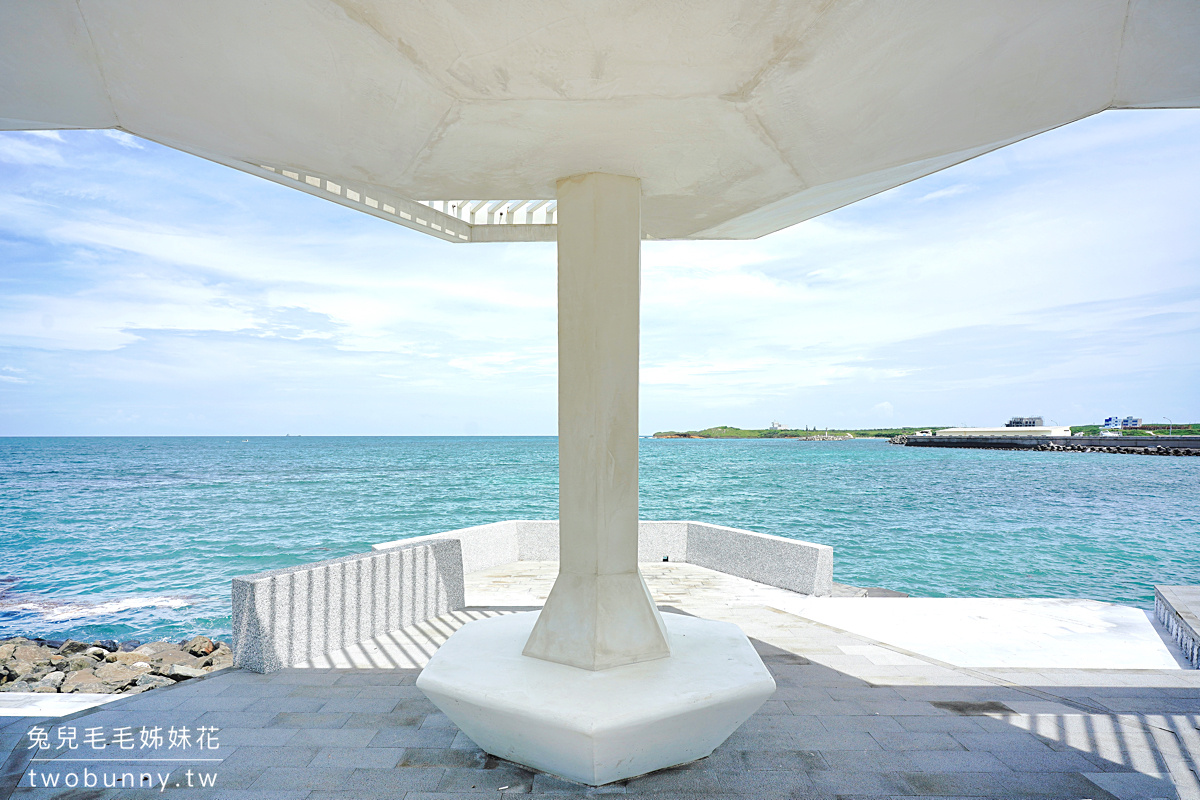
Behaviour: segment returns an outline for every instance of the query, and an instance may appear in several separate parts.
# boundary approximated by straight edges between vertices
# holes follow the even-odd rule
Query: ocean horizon
[[[50,638],[176,639],[197,634],[228,637],[230,578],[360,552],[375,543],[509,519],[554,519],[557,515],[557,439],[553,436],[236,436],[0,437],[0,636],[38,635]],[[642,438],[640,445],[640,518],[690,519],[826,544],[834,548],[834,580],[861,586],[879,586],[927,597],[1080,597],[1150,608],[1155,584],[1200,583],[1200,461],[1097,453],[1048,453],[896,447],[883,441],[679,440]]]

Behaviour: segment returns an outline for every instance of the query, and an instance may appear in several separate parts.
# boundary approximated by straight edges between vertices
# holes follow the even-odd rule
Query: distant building
[[[1129,416],[1122,418],[1116,416],[1106,417],[1102,427],[1106,429],[1120,429],[1139,428],[1142,423],[1142,419]]]
[[[776,421],[772,421],[770,425],[770,430],[781,430],[785,428],[782,423]]]
[[[1044,423],[1043,418],[1039,416],[1033,417],[1018,417],[1014,416],[1006,423],[1005,427],[1009,428],[1020,427],[1043,427]]]
[[[1004,427],[982,428],[954,428],[942,429],[935,432],[934,436],[945,436],[998,437],[1008,436],[1017,437],[1071,437],[1071,432],[1068,426],[1027,426],[1015,427],[1006,426]]]

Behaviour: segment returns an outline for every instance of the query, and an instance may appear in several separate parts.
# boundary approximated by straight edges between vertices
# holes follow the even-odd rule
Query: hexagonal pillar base
[[[663,615],[672,648],[670,657],[595,671],[586,670],[521,655],[537,617],[536,611],[471,622],[454,634],[433,656],[415,684],[462,730],[487,753],[580,783],[597,786],[707,757],[774,693],[775,683],[747,638],[736,625],[671,614]]]

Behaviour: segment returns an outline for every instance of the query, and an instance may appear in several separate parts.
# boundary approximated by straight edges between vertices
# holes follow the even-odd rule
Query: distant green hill
[[[831,436],[861,438],[890,438],[898,435],[915,433],[920,430],[937,429],[932,426],[925,428],[912,427],[880,429],[826,429],[808,431],[801,429],[742,429],[729,426],[719,426],[706,429],[689,431],[666,431],[654,433],[655,438],[746,439],[775,438],[800,438],[822,436],[827,434]]]

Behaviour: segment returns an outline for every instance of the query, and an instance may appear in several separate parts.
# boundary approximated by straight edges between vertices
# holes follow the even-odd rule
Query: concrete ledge
[[[692,563],[739,577],[805,594],[827,596],[832,592],[833,551],[829,546],[728,527],[690,521],[639,521],[639,562],[674,561]],[[450,540],[461,541],[464,574],[519,561],[556,561],[558,557],[558,521],[514,520],[373,545],[373,550],[382,551],[423,543]]]
[[[465,603],[462,542],[455,539],[446,539],[308,564],[232,579],[234,666],[264,674],[463,607]]]
[[[1155,586],[1155,613],[1181,648],[1186,659],[1194,668],[1200,669],[1200,586]]]
[[[701,523],[688,522],[687,527],[687,561],[696,565],[807,595],[829,596],[832,591],[833,547],[737,529]]]
[[[233,579],[232,593],[234,666],[263,673],[291,666],[464,607],[464,575],[520,561],[554,561],[558,560],[558,520],[510,520],[378,544],[367,553]],[[643,562],[682,561],[806,595],[829,596],[832,590],[832,547],[704,523],[681,521],[639,521],[639,560]]]

